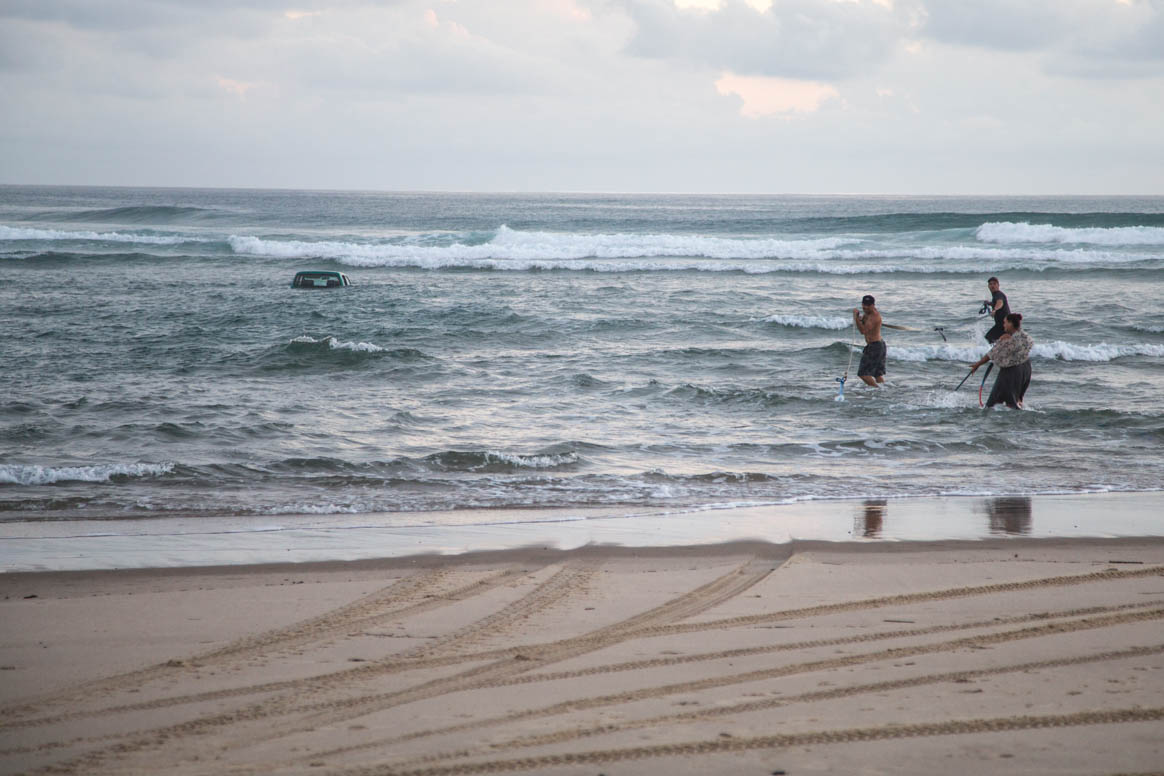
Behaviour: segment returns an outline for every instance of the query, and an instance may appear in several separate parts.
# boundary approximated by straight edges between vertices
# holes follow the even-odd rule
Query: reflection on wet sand
[[[867,538],[880,538],[887,503],[886,499],[868,499],[863,502],[863,509],[857,518],[854,533]]]
[[[1000,497],[987,500],[985,504],[988,521],[988,530],[993,534],[1011,534],[1026,535],[1032,532],[1032,503],[1030,497]]]

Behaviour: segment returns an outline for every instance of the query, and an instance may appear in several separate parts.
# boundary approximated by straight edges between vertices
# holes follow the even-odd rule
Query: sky
[[[1164,194],[1164,0],[294,0],[0,0],[0,183],[388,190],[912,194]]]

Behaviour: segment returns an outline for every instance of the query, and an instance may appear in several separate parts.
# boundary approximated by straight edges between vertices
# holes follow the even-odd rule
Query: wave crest
[[[489,450],[487,451],[448,451],[427,456],[424,460],[426,464],[445,471],[488,472],[494,473],[518,470],[533,469],[538,470],[555,469],[576,464],[580,460],[574,451],[556,454],[525,455]]]
[[[762,319],[766,322],[779,324],[784,326],[800,328],[813,328],[833,330],[845,329],[852,324],[851,320],[845,317],[833,316],[805,315],[792,315],[778,314]]]
[[[1160,257],[1080,248],[1032,249],[950,244],[903,247],[875,247],[863,238],[778,239],[770,238],[735,238],[674,234],[597,234],[522,232],[503,226],[487,240],[478,243],[479,236],[445,237],[441,244],[413,239],[372,242],[283,240],[233,235],[226,240],[236,254],[271,258],[331,260],[354,267],[499,270],[512,271],[557,270],[608,272],[708,271],[759,274],[778,272],[811,272],[843,274],[908,272],[931,273],[1002,271],[1013,269],[1041,270],[1051,267],[1115,267],[1161,261]]]
[[[112,232],[71,231],[28,228],[19,228],[0,225],[0,240],[21,241],[88,241],[158,245],[177,245],[187,243],[202,243],[208,240],[181,235],[152,235]]]
[[[976,238],[983,242],[1002,244],[1029,243],[1085,244],[1115,246],[1164,245],[1164,228],[1143,226],[1071,228],[1025,222],[987,222],[976,229]]]
[[[562,234],[514,230],[502,225],[489,241],[481,243],[457,242],[450,245],[422,245],[413,241],[378,243],[323,241],[316,242],[271,240],[250,236],[231,235],[227,240],[235,253],[280,258],[331,258],[356,266],[413,266],[427,268],[466,266],[466,262],[510,261],[549,262],[575,260],[662,257],[697,257],[719,259],[811,258],[825,251],[856,242],[854,238],[781,239],[767,238],[745,239],[669,234]],[[494,265],[479,264],[479,268],[502,268]],[[539,268],[557,268],[545,263]]]
[[[302,335],[291,340],[290,344],[307,345],[319,345],[326,344],[331,350],[347,350],[355,352],[374,353],[385,352],[385,348],[366,342],[343,342],[331,335],[318,340],[308,335]]]
[[[207,219],[219,215],[221,211],[193,206],[161,205],[132,205],[105,209],[73,211],[55,211],[38,214],[29,219],[39,221],[86,222],[136,223],[163,224],[175,221]]]
[[[1131,356],[1146,356],[1159,357],[1164,356],[1164,345],[1143,343],[1123,345],[1113,345],[1105,343],[1090,345],[1080,345],[1059,341],[1054,341],[1049,343],[1037,343],[1031,352],[1038,357],[1068,361],[1080,361],[1103,362]]]
[[[1036,343],[1032,351],[1032,357],[1070,361],[1105,362],[1132,356],[1164,356],[1164,345],[1143,343],[1118,345],[1104,343],[1092,344],[1077,344],[1060,341]],[[971,362],[978,359],[988,350],[986,345],[963,345],[942,344],[919,346],[887,346],[888,358],[901,361],[920,362],[935,360]]]
[[[174,468],[172,463],[156,464],[112,464],[78,467],[48,467],[14,464],[0,465],[0,484],[23,485],[44,485],[65,482],[103,482],[129,478],[160,476],[170,473]]]

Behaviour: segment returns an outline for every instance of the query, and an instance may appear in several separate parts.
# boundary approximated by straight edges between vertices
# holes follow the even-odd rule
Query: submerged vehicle
[[[336,271],[303,271],[297,272],[291,284],[291,288],[329,288],[344,287],[352,285],[350,280],[344,273]]]

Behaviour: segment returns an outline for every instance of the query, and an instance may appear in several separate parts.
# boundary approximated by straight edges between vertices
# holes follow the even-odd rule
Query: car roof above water
[[[291,288],[310,288],[351,286],[351,280],[342,272],[326,270],[306,270],[297,272],[291,283]]]

